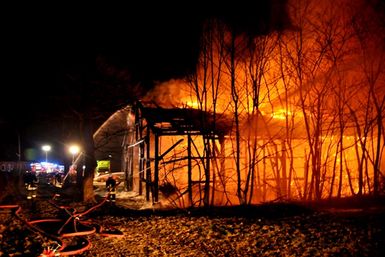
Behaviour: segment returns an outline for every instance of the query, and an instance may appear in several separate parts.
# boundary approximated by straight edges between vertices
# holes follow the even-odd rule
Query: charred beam
[[[159,156],[159,160],[162,160],[165,155],[166,155],[179,144],[185,139],[181,139],[179,140],[167,150],[162,154]]]

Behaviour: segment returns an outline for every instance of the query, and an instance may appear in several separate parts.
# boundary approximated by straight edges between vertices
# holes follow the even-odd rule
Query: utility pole
[[[19,130],[17,134],[18,138],[18,150],[17,155],[18,157],[17,168],[19,175],[21,172],[21,140],[20,133]]]
[[[18,137],[18,153],[17,154],[19,163],[21,160],[21,142],[20,135],[19,131],[17,135]]]

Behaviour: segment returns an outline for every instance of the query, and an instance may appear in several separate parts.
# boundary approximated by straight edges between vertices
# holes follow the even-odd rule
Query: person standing
[[[24,184],[26,188],[27,192],[27,199],[29,200],[33,200],[35,199],[37,195],[38,179],[35,172],[31,171],[26,171],[25,175],[24,176]]]
[[[106,189],[109,194],[107,200],[109,202],[113,204],[115,204],[116,200],[116,188],[119,183],[117,183],[116,177],[111,174],[110,174],[107,180],[106,181]]]

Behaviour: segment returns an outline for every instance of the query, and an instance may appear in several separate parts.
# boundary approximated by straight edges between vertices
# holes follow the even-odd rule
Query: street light
[[[47,155],[48,157],[48,153],[51,149],[51,146],[49,145],[44,145],[43,144],[42,149],[45,153],[45,161],[47,164],[47,158],[48,160]]]
[[[77,145],[73,145],[71,146],[70,146],[69,150],[72,155],[72,164],[74,164],[74,159],[76,154],[79,153],[80,149]]]
[[[76,168],[74,164],[75,159],[75,155],[79,153],[80,149],[79,146],[75,145],[71,145],[69,148],[69,151],[72,155],[72,163],[67,174],[66,175],[63,180],[63,184],[66,179],[68,175],[70,175],[72,176],[76,174]],[[72,178],[72,183],[74,183],[74,181]]]

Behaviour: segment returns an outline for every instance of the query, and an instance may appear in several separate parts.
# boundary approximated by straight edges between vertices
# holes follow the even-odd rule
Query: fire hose
[[[65,221],[61,219],[52,218],[29,221],[22,217],[21,213],[21,206],[17,205],[0,205],[0,209],[7,209],[14,210],[15,216],[25,224],[26,224],[28,229],[35,233],[39,233],[55,241],[56,247],[45,249],[41,255],[41,257],[54,256],[67,256],[76,254],[80,254],[87,250],[91,247],[91,242],[85,238],[80,237],[83,236],[98,233],[103,236],[108,237],[123,237],[124,235],[120,230],[105,230],[102,226],[86,220],[82,220],[84,216],[103,205],[107,200],[110,194],[107,194],[101,202],[85,211],[79,213],[75,208],[71,213],[69,206],[61,206],[50,200],[49,202],[57,208],[66,212],[70,217]],[[77,237],[78,244],[74,246],[68,245],[63,241],[63,238]],[[68,225],[72,223],[73,226],[69,229]],[[61,226],[58,230],[56,226]],[[52,198],[55,199],[56,195]]]

